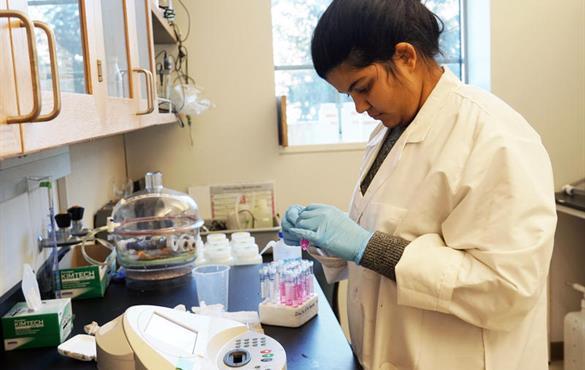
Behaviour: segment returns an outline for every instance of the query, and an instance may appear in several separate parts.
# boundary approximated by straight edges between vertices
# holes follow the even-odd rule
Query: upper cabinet
[[[53,0],[0,0],[0,80],[3,87],[0,91],[0,158],[37,151],[52,147],[133,130],[150,125],[173,122],[173,114],[159,114],[154,79],[154,53],[150,0]]]
[[[9,15],[13,13],[7,12],[7,5],[5,0],[0,0],[0,100],[0,158],[17,154],[21,152],[21,147],[20,126],[16,124],[7,125],[7,121],[17,121],[22,118],[27,118],[21,116],[17,101],[13,62],[13,55],[10,42],[10,20]]]

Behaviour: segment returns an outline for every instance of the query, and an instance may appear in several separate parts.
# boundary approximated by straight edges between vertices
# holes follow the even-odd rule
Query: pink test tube
[[[304,286],[305,296],[305,300],[309,298],[311,295],[309,282],[311,278],[308,268],[308,264],[306,265],[304,269],[304,282],[303,280]]]
[[[292,274],[288,273],[286,278],[285,289],[286,300],[285,304],[289,306],[293,306],[295,292],[294,289],[294,280]]]
[[[302,297],[301,302],[304,303],[308,297],[306,281],[306,274],[302,269],[301,271],[301,292],[302,294],[301,299]]]
[[[280,272],[279,275],[279,289],[280,303],[282,304],[286,304],[286,281],[285,274],[282,272]]]
[[[302,249],[302,250],[307,251],[309,248],[310,243],[309,241],[305,239],[301,239],[300,241],[300,245]]]
[[[308,283],[308,295],[312,295],[314,294],[313,279],[313,261],[309,261],[308,264],[308,275],[307,279]]]
[[[302,292],[302,285],[301,281],[300,276],[297,271],[295,271],[294,286],[295,295],[294,306],[299,306],[303,303]]]
[[[298,294],[299,292],[298,301],[298,302],[300,306],[303,302],[304,304],[305,296],[304,281],[303,277],[302,270],[299,270],[298,281]]]

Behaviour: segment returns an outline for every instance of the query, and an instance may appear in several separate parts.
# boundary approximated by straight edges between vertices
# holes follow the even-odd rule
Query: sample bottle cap
[[[236,232],[231,234],[231,240],[234,241],[242,239],[245,239],[251,236],[252,235],[248,232]]]
[[[148,172],[145,176],[145,187],[147,191],[158,191],[162,189],[163,188],[162,183],[162,174],[159,172]]]
[[[222,233],[213,233],[215,234],[211,234],[207,235],[207,241],[209,242],[217,240],[226,240],[227,238],[226,234]]]

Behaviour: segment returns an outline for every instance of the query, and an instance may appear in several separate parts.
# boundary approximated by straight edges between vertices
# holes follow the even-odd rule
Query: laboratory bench
[[[287,354],[287,369],[326,369],[331,370],[362,369],[354,356],[337,320],[319,285],[314,285],[319,298],[319,314],[304,325],[298,328],[288,328],[263,325],[265,333],[280,342]],[[83,332],[83,326],[94,321],[102,325],[122,314],[129,306],[146,304],[173,307],[183,303],[188,309],[198,304],[194,279],[189,275],[173,286],[169,284],[154,289],[144,290],[128,289],[124,283],[111,283],[103,299],[73,300],[74,326],[72,336]],[[0,368],[10,370],[29,369],[41,369],[46,370],[55,369],[64,370],[97,369],[96,362],[84,362],[61,356],[54,347],[48,348],[29,349],[0,352]],[[258,273],[259,264],[254,266],[235,266],[231,268],[228,303],[229,311],[256,311],[260,300],[259,294],[260,288]]]

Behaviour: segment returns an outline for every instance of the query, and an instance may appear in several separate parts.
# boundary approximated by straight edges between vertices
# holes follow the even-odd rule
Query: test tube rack
[[[300,327],[312,318],[318,314],[318,299],[317,295],[313,295],[299,305],[291,306],[272,302],[267,300],[259,304],[259,314],[261,323],[263,324],[287,327]]]

